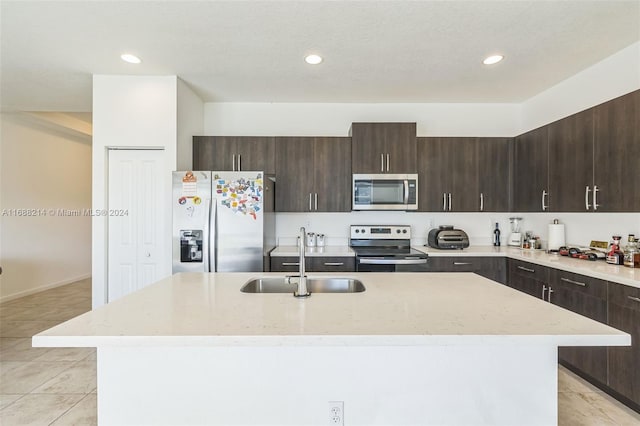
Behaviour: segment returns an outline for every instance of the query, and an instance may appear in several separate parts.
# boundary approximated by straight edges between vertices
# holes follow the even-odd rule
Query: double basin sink
[[[307,279],[307,289],[312,293],[357,293],[366,291],[362,281],[353,278],[313,277]],[[288,283],[286,278],[282,277],[264,277],[262,278],[254,278],[244,284],[240,291],[244,293],[293,293],[297,288],[297,283]]]

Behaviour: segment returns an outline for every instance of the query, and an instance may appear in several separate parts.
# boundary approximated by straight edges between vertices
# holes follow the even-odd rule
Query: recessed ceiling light
[[[305,57],[305,61],[309,64],[315,65],[320,64],[323,60],[323,58],[321,56],[313,54],[312,54]]]
[[[126,62],[134,64],[138,64],[141,63],[141,59],[134,55],[130,54],[122,54],[121,57],[122,60]]]
[[[502,60],[503,60],[504,56],[500,55],[493,55],[488,57],[483,60],[483,64],[488,65],[496,64]]]

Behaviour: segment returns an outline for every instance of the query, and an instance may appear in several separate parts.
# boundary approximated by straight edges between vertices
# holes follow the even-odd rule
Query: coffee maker
[[[508,238],[507,244],[511,246],[522,247],[522,235],[521,230],[522,222],[523,218],[519,217],[512,217],[509,218],[511,226],[511,232]]]

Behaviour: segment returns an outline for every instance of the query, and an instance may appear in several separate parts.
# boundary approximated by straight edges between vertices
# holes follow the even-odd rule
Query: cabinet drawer
[[[530,278],[546,283],[548,279],[548,268],[543,266],[522,261],[509,259],[509,275],[519,276],[523,277]]]
[[[609,289],[608,298],[610,304],[640,312],[640,289],[634,287],[608,282]]]
[[[271,261],[270,263],[272,272],[299,272],[299,257],[271,257]],[[308,269],[310,265],[310,260],[307,256],[305,259],[305,269],[309,270]]]
[[[318,272],[355,272],[355,257],[311,257],[306,259],[310,261],[309,271]]]
[[[481,269],[482,265],[482,258],[475,257],[461,257],[457,256],[445,257],[438,257],[432,256],[428,258],[429,271],[438,272],[475,272]]]
[[[549,273],[549,283],[554,290],[555,291],[562,289],[569,291],[574,291],[598,298],[606,301],[607,295],[607,282],[599,279],[556,269],[551,269]]]

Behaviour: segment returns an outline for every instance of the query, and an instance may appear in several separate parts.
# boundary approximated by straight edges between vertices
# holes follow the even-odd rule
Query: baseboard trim
[[[33,294],[48,290],[54,288],[66,285],[71,283],[89,278],[91,278],[91,273],[79,276],[48,284],[35,288],[6,296],[0,297],[0,303],[4,303],[23,297]]]

